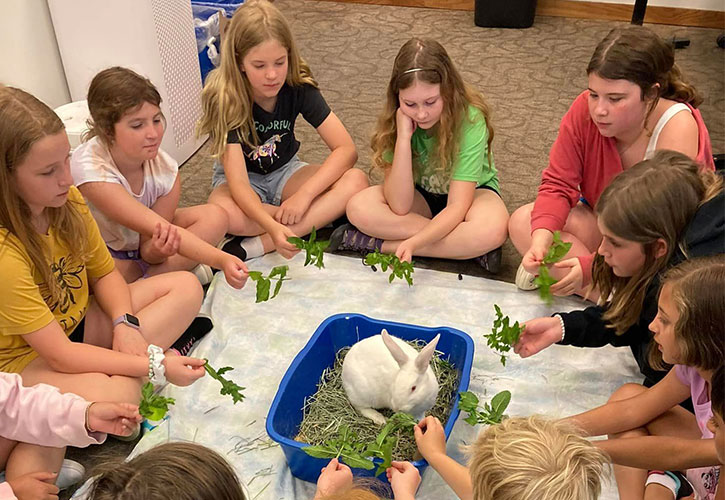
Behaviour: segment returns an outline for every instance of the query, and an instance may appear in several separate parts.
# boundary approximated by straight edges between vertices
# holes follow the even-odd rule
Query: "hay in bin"
[[[313,445],[321,445],[328,439],[336,436],[339,427],[344,424],[357,433],[359,440],[366,443],[375,440],[381,428],[369,419],[361,415],[352,407],[342,386],[342,363],[350,347],[341,349],[337,354],[334,365],[325,369],[322,374],[316,393],[305,400],[302,422],[295,440]],[[435,406],[425,414],[435,416],[445,425],[451,412],[459,382],[459,372],[451,363],[441,358],[442,353],[437,351],[430,364],[438,380],[439,388]],[[393,451],[393,459],[409,461],[419,459],[413,433],[400,431],[396,447]],[[426,344],[421,341],[407,342],[419,350]],[[393,414],[392,410],[382,408],[381,412],[387,419]]]

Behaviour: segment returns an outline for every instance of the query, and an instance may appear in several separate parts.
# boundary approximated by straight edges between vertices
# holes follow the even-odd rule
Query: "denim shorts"
[[[300,169],[309,164],[300,160],[295,154],[285,165],[274,171],[268,174],[264,175],[252,172],[248,172],[249,181],[252,188],[258,195],[263,203],[278,206],[281,204],[282,193],[285,185],[292,175]],[[227,182],[224,172],[223,165],[218,161],[214,163],[212,181],[212,188],[215,188]]]

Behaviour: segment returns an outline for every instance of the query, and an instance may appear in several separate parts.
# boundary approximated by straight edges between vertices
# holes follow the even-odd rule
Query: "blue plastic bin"
[[[227,18],[231,18],[238,7],[245,2],[237,0],[232,1],[218,0],[212,2],[193,0],[191,2],[193,18],[202,21],[207,21],[210,17],[220,13]],[[217,53],[220,51],[219,34],[211,34],[206,30],[195,25],[195,33],[199,55],[199,59],[202,82],[203,84],[208,73],[216,67],[209,57],[206,43],[213,35],[215,39],[213,43],[216,49]],[[216,23],[217,30],[220,23]]]
[[[323,371],[334,364],[336,353],[341,349],[352,345],[362,339],[379,334],[384,327],[391,335],[407,340],[421,339],[428,342],[441,332],[437,348],[460,372],[459,393],[468,389],[474,350],[473,340],[462,331],[446,327],[431,328],[372,319],[360,314],[338,314],[326,319],[317,329],[306,345],[294,359],[282,380],[267,417],[266,429],[270,437],[280,444],[292,473],[296,478],[316,483],[322,467],[330,460],[311,457],[301,450],[306,444],[294,440],[303,417],[302,410],[305,398],[314,394]],[[444,426],[447,439],[459,414],[457,407],[458,396],[455,397],[451,414]],[[355,476],[373,476],[375,471],[355,468],[353,472]],[[413,462],[421,474],[427,465],[425,459]],[[377,477],[385,482],[387,477],[383,474]],[[381,459],[375,459],[375,463],[380,463]]]

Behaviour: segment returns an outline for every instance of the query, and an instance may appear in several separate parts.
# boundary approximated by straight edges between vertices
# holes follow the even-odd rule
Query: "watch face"
[[[125,319],[127,323],[136,327],[140,327],[140,323],[137,317],[134,316],[130,314],[125,314]]]

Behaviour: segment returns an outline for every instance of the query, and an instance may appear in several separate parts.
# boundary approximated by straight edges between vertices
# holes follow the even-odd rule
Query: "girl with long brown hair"
[[[615,391],[605,405],[570,418],[591,436],[608,434],[610,439],[594,442],[610,455],[615,465],[614,471],[621,500],[633,500],[663,498],[689,498],[694,489],[697,498],[712,500],[723,497],[717,493],[719,472],[723,464],[718,452],[713,432],[707,426],[712,416],[711,391],[714,373],[723,366],[725,351],[723,329],[725,315],[725,254],[688,260],[671,269],[664,275],[659,293],[657,315],[649,326],[653,333],[653,348],[650,353],[652,364],[674,365],[663,379],[649,389],[637,384],[626,384]],[[694,403],[694,412],[690,413],[679,405],[688,398]]]
[[[52,110],[33,96],[16,88],[0,86],[0,284],[0,371],[19,373],[26,386],[42,382],[93,401],[139,402],[142,378],[147,376],[160,383],[167,379],[178,385],[188,385],[204,374],[204,360],[161,354],[181,336],[199,310],[202,298],[201,286],[191,273],[184,272],[168,273],[128,285],[118,270],[80,193],[72,184],[69,162],[69,143],[62,122]]]
[[[553,231],[560,231],[564,240],[573,243],[566,259],[551,267],[551,275],[560,281],[550,288],[556,295],[583,294],[591,280],[591,266],[594,253],[602,239],[593,211],[603,191],[613,178],[640,161],[651,157],[655,151],[665,149],[678,151],[699,162],[704,169],[714,170],[710,139],[701,115],[696,108],[703,100],[694,87],[686,81],[676,63],[673,47],[650,29],[638,26],[613,29],[597,46],[587,68],[588,88],[577,97],[562,120],[557,138],[551,149],[548,167],[544,170],[535,203],[524,205],[512,214],[509,224],[510,239],[523,258],[516,277],[516,285],[525,290],[536,288],[533,279],[553,239]]]
[[[501,198],[491,145],[493,138],[489,108],[479,92],[466,84],[444,48],[435,40],[413,38],[403,45],[395,59],[383,109],[371,142],[373,153],[373,170],[385,175],[383,184],[366,189],[351,199],[346,210],[352,225],[342,226],[332,234],[330,249],[368,252],[377,249],[385,253],[394,253],[402,260],[410,261],[413,255],[455,259],[479,258],[481,265],[491,272],[498,272],[501,259],[500,247],[506,239],[508,213]]]
[[[616,177],[602,194],[596,208],[599,229],[603,236],[594,265],[593,284],[602,291],[600,305],[585,309],[527,321],[515,350],[522,357],[530,356],[554,343],[584,347],[599,347],[607,344],[630,347],[645,378],[644,385],[649,387],[663,378],[667,372],[648,363],[648,354],[651,337],[649,326],[657,312],[657,295],[660,273],[689,258],[725,253],[725,196],[722,177],[712,172],[701,170],[698,164],[682,153],[659,150],[651,159],[643,161]]]

